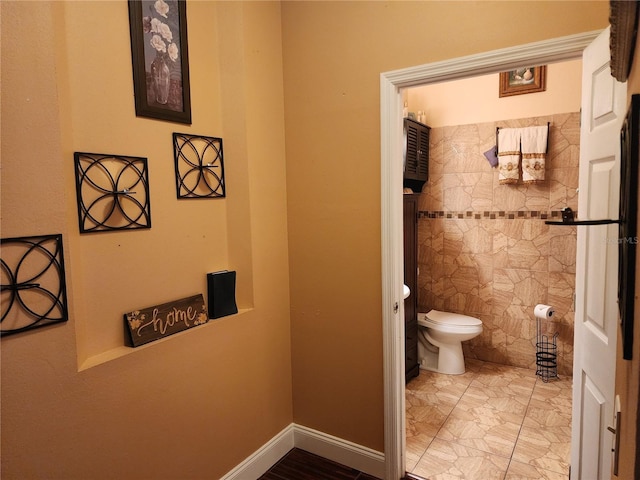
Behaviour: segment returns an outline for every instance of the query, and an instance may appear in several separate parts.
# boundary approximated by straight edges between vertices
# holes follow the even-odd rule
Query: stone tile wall
[[[430,161],[430,177],[420,196],[418,228],[419,240],[419,311],[427,311],[432,308],[474,316],[483,320],[484,330],[480,336],[464,344],[466,357],[504,364],[535,369],[536,321],[532,311],[537,303],[553,304],[557,313],[555,321],[542,326],[547,334],[558,333],[558,374],[572,374],[576,237],[575,227],[545,225],[544,219],[559,217],[561,209],[568,206],[577,211],[580,116],[578,112],[544,117],[437,128],[431,130]],[[520,127],[546,124],[551,123],[545,183],[537,185],[499,185],[497,169],[492,169],[483,154],[496,143],[496,127]]]

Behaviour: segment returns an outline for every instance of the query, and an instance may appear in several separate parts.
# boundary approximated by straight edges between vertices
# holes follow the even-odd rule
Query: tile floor
[[[572,378],[562,377],[545,383],[531,370],[466,359],[467,371],[462,375],[444,375],[421,370],[419,376],[410,381],[406,388],[406,453],[407,471],[430,480],[527,480],[568,480],[571,430],[571,398]]]

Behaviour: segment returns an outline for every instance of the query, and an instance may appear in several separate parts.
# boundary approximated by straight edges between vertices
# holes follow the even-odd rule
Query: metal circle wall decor
[[[85,233],[106,231],[151,228],[151,223],[147,159],[141,157],[75,152],[74,157],[75,161],[76,189],[80,232]]]
[[[1,276],[0,293],[2,312],[0,320],[0,337],[56,323],[67,321],[68,316],[62,234],[1,239],[0,278]]]
[[[173,138],[175,162],[177,198],[207,198],[226,197],[225,187],[223,157],[222,138],[178,133],[174,133]]]

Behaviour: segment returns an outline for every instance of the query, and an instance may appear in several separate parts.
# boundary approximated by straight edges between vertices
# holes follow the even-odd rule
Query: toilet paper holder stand
[[[540,377],[545,383],[554,378],[559,378],[557,372],[557,340],[560,333],[557,332],[551,336],[543,334],[543,319],[536,317],[537,336],[536,337],[536,375]]]

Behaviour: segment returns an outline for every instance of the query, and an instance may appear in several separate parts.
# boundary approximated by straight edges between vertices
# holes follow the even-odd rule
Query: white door
[[[572,451],[571,456],[572,480],[604,480],[611,478],[612,434],[606,429],[613,421],[616,346],[618,322],[617,291],[618,224],[595,226],[578,226],[577,242],[576,293],[574,353]],[[609,28],[586,48],[583,55],[582,114],[580,153],[578,219],[618,219],[620,171],[620,131],[626,108],[626,84],[619,83],[610,74]]]

